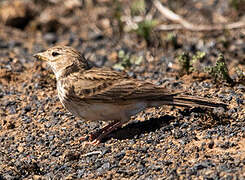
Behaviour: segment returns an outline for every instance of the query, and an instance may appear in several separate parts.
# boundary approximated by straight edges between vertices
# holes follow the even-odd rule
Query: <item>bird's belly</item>
[[[94,103],[90,104],[85,102],[74,103],[66,102],[63,101],[63,105],[74,115],[79,117],[87,121],[114,121],[116,120],[121,121],[125,121],[125,122],[129,120],[131,116],[137,113],[146,108],[146,104],[142,103],[138,103],[126,105],[122,105],[106,103]]]
[[[110,104],[98,103],[89,104],[84,102],[85,103],[78,103],[80,104],[74,103],[64,102],[63,104],[72,114],[81,118],[87,121],[100,121],[98,120],[104,121],[121,120],[123,115],[121,109]]]
[[[80,111],[81,116],[82,116],[86,119],[90,121],[96,121],[100,120],[105,121],[120,120],[122,117],[122,112],[120,108],[116,107],[114,106],[116,105],[100,103],[94,103],[96,104],[91,104],[84,107],[84,110]]]

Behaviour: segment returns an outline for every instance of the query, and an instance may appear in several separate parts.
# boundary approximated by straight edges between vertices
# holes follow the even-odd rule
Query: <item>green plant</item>
[[[206,55],[206,53],[201,51],[199,51],[193,56],[192,57],[192,61],[194,62],[202,60]]]
[[[145,13],[146,6],[145,5],[145,1],[143,0],[134,0],[131,5],[131,15],[133,16],[137,16],[141,14]]]
[[[180,46],[178,43],[178,37],[176,33],[170,32],[169,34],[168,32],[166,39],[165,40],[166,42],[171,44],[175,49],[179,48]]]
[[[121,2],[117,0],[113,0],[113,5],[112,3],[113,9],[112,7],[113,11],[112,17],[116,20],[118,27],[118,28],[120,35],[123,31],[124,23],[122,20],[123,9],[122,6]]]
[[[142,56],[136,57],[138,56],[132,55],[128,54],[130,53],[125,53],[125,51],[124,50],[120,50],[118,53],[119,62],[114,65],[113,67],[114,69],[123,70],[130,67],[134,64],[138,65],[142,62],[143,58]]]
[[[202,60],[206,55],[206,53],[204,52],[198,51],[195,55],[191,56],[190,57],[189,53],[185,52],[178,56],[178,61],[181,67],[181,73],[184,74],[186,73],[189,74],[197,69],[194,68],[194,64],[198,61]]]
[[[230,84],[233,84],[234,82],[230,76],[228,72],[228,70],[227,66],[225,62],[225,58],[224,58],[223,54],[219,54],[218,58],[216,62],[215,66],[211,66],[206,68],[206,71],[212,75],[215,79],[216,80],[222,81],[223,80]]]
[[[153,28],[157,25],[157,21],[152,19],[153,20],[146,20],[146,19],[142,21],[137,24],[138,26],[136,30],[136,33],[140,36],[144,38],[148,44],[150,43],[151,39],[151,35]]]
[[[189,53],[185,52],[182,53],[182,54],[178,56],[178,61],[181,66],[181,71],[183,75],[184,73],[184,72],[188,74],[190,73],[191,63],[191,59]]]

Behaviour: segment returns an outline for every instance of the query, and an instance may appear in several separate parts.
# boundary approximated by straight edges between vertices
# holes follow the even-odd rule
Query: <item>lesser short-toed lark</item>
[[[68,109],[73,114],[86,121],[112,121],[111,123],[99,131],[91,135],[90,138],[92,142],[97,143],[108,134],[125,123],[129,121],[131,116],[149,107],[155,107],[163,105],[172,105],[190,107],[202,106],[207,107],[226,107],[226,105],[222,103],[217,103],[201,98],[181,95],[181,93],[173,93],[164,88],[145,81],[142,81],[129,77],[126,73],[114,71],[106,68],[99,68],[91,67],[86,59],[81,54],[71,47],[63,46],[56,46],[35,55],[36,58],[47,61],[55,74],[57,81],[57,88],[59,98],[64,107]]]

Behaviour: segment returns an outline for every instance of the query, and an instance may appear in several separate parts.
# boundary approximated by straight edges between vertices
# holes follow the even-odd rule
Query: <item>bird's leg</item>
[[[123,123],[119,121],[113,121],[113,122],[109,124],[103,128],[89,135],[89,138],[90,142],[86,142],[86,144],[91,144],[96,145],[100,143],[103,138],[104,138],[113,131],[122,126],[125,123]]]
[[[93,141],[94,140],[109,129],[117,123],[119,121],[114,121],[110,123],[101,129],[98,130],[90,134],[89,135],[89,140]]]

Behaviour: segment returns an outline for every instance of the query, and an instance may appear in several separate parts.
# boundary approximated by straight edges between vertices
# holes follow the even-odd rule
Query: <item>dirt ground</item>
[[[161,24],[168,25],[177,23],[167,19],[159,12],[151,1],[136,0],[132,1],[110,0],[72,0],[68,1],[54,0],[2,0],[0,4],[0,179],[154,179],[245,179],[245,39],[245,27],[210,31],[192,31],[184,28],[166,31],[157,29]],[[138,114],[126,125],[112,133],[97,146],[91,145],[84,146],[81,137],[106,125],[104,122],[86,122],[75,117],[63,108],[57,96],[56,87],[56,81],[54,75],[46,63],[33,58],[33,54],[58,44],[72,46],[78,50],[98,67],[106,66],[118,70],[124,70],[131,76],[139,79],[146,80],[173,90],[181,90],[190,95],[211,98],[215,101],[225,102],[228,106],[228,110],[217,108],[213,110],[201,108],[183,108],[166,106],[148,109]],[[197,26],[206,25],[227,24],[245,20],[245,4],[243,0],[235,0],[231,1],[215,0],[199,1],[191,0],[187,2],[162,0],[161,3]],[[206,69],[215,67],[220,52],[225,59],[231,83],[223,76],[212,73]],[[188,72],[180,62],[178,57],[184,52],[188,53],[191,58],[201,52],[206,55],[194,62]]]

